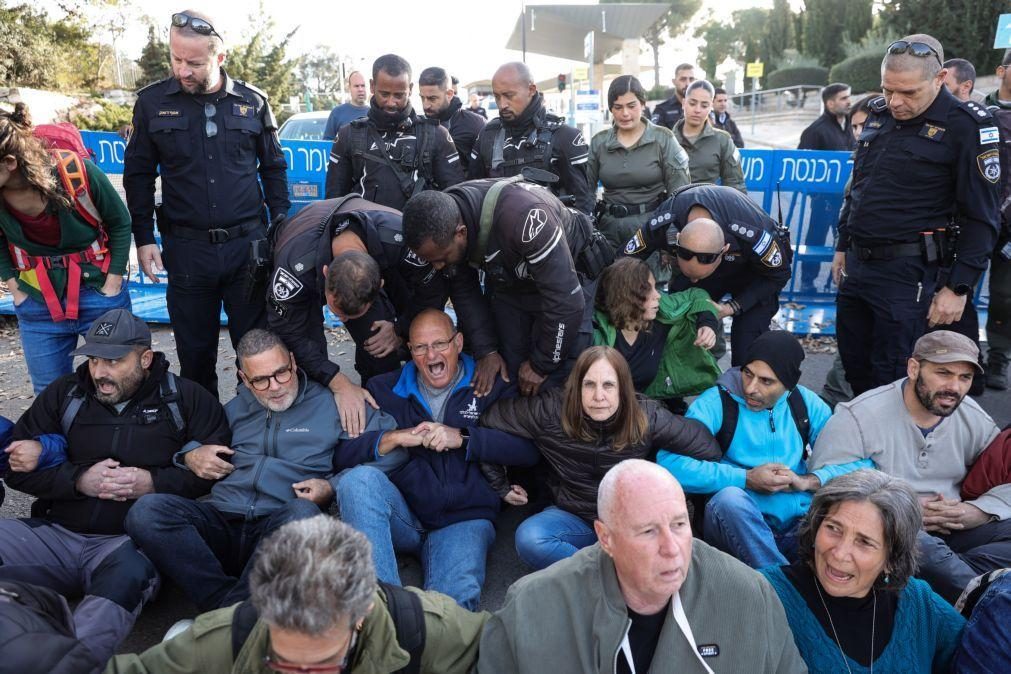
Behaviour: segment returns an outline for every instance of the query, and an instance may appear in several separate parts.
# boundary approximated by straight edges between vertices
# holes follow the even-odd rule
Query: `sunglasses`
[[[689,261],[695,258],[701,264],[711,264],[717,261],[722,254],[722,251],[714,253],[693,251],[680,245],[676,242],[673,247],[676,255],[682,260]]]
[[[191,30],[201,35],[208,36],[217,36],[220,40],[221,37],[210,23],[203,19],[191,16],[185,13],[174,13],[171,18],[172,27],[181,28],[189,26]]]
[[[216,136],[218,132],[218,128],[213,119],[216,113],[216,106],[210,102],[204,105],[204,112],[206,120],[205,127],[205,133],[207,138],[212,138]]]
[[[911,42],[904,40],[900,40],[892,43],[886,48],[886,54],[910,54],[917,57],[924,57],[933,56],[937,61],[939,65],[943,65],[938,53],[934,48],[927,44],[920,42]]]

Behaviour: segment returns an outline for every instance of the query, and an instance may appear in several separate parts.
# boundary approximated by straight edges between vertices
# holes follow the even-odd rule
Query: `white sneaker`
[[[194,621],[193,619],[184,619],[176,622],[170,627],[163,638],[163,642],[168,641],[183,633],[193,625]]]

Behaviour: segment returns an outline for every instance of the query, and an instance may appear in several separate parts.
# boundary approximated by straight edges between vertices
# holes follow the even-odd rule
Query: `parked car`
[[[278,132],[280,140],[297,140],[304,141],[309,140],[322,141],[326,124],[330,111],[315,111],[294,114],[282,124]]]

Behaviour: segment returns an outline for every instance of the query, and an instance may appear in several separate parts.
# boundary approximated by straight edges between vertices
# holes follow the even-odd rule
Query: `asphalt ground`
[[[497,538],[489,554],[486,580],[481,603],[481,609],[495,610],[502,605],[506,591],[511,583],[529,571],[517,556],[513,544],[515,529],[522,520],[533,512],[531,506],[516,508],[507,506],[499,519]],[[0,414],[15,419],[31,404],[33,397],[15,322],[6,319],[0,326]],[[194,617],[196,609],[175,586],[167,583],[157,598],[147,606],[120,652],[136,652],[159,642],[168,628],[177,620]],[[834,343],[828,339],[806,341],[808,356],[804,362],[801,383],[816,391],[820,390],[834,357]],[[226,331],[221,331],[218,370],[221,401],[225,402],[234,396],[235,369],[233,352]],[[1001,428],[1011,422],[1011,392],[988,391],[976,400],[990,413]],[[331,359],[341,364],[342,370],[354,379],[353,346],[341,329],[329,332],[329,348]],[[0,510],[1,517],[28,517],[31,497],[8,488],[6,500]],[[179,372],[171,327],[157,326],[153,328],[154,348],[165,353],[174,371]],[[421,569],[416,559],[402,555],[400,559],[402,582],[420,586],[422,581]],[[729,367],[729,356],[725,356],[722,366]]]

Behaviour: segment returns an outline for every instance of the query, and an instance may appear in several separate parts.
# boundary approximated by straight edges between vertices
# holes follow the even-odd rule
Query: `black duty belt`
[[[624,217],[632,215],[639,215],[649,213],[656,209],[664,200],[664,195],[646,204],[627,204],[604,202],[605,211],[610,215],[616,217]]]
[[[853,243],[850,249],[857,257],[860,261],[885,261],[903,257],[920,257],[924,256],[924,248],[922,244],[918,242],[916,243],[901,243],[871,247],[864,247]]]
[[[159,227],[164,234],[185,239],[207,241],[216,244],[239,238],[264,226],[258,220],[247,223],[226,228],[199,229],[173,225],[164,226],[160,223]]]

